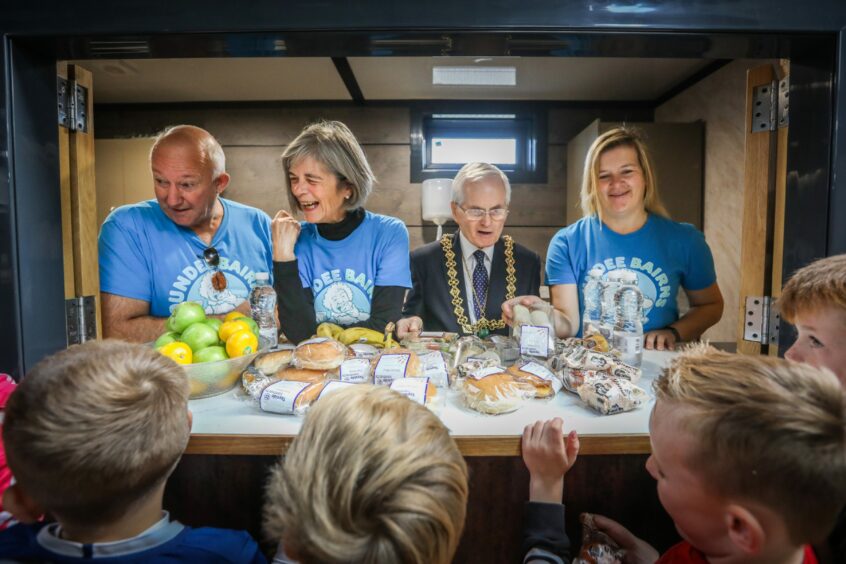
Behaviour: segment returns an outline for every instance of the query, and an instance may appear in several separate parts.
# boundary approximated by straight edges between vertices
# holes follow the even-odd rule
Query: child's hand
[[[594,515],[594,522],[597,528],[606,534],[617,543],[620,548],[625,549],[626,553],[624,559],[624,564],[653,564],[659,559],[659,553],[649,544],[635,536],[621,524],[609,518],[598,515]]]
[[[539,421],[524,428],[522,440],[522,453],[523,459],[530,473],[530,501],[536,501],[561,504],[563,495],[563,479],[565,474],[575,463],[579,449],[579,440],[575,431],[571,431],[565,439],[562,432],[563,422],[561,418],[555,418],[549,421]]]

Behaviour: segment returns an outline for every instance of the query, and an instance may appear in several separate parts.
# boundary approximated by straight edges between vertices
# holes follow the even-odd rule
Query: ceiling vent
[[[492,66],[478,67],[446,66],[434,66],[432,80],[433,85],[487,86],[516,86],[516,67],[496,67]]]

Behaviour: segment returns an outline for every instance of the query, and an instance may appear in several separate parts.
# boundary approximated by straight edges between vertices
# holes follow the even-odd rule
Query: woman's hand
[[[274,262],[286,262],[295,260],[294,248],[301,230],[300,223],[291,214],[283,210],[279,210],[273,219],[271,225],[271,230]]]
[[[599,530],[605,533],[618,544],[618,546],[626,551],[624,559],[624,564],[653,564],[659,559],[659,553],[650,545],[641,539],[635,536],[621,524],[609,518],[599,515],[594,515],[594,523]]]
[[[575,430],[571,431],[565,438],[563,434],[563,420],[557,417],[548,421],[538,421],[524,428],[521,446],[523,460],[530,474],[530,500],[549,503],[561,503],[563,495],[563,484],[564,476],[574,464],[578,455],[580,444]]]
[[[644,336],[644,346],[646,349],[665,350],[674,350],[676,343],[675,336],[673,332],[667,329],[660,329],[647,332]]]
[[[502,306],[502,319],[509,325],[513,325],[514,321],[513,314],[513,306],[517,304],[523,305],[531,309],[534,304],[541,303],[545,303],[540,297],[531,295],[527,295],[523,296],[519,296],[503,302]]]
[[[411,316],[413,317],[403,318],[396,322],[396,330],[397,338],[401,339],[408,338],[415,338],[419,336],[422,331],[423,326],[423,322],[421,318],[416,316]]]

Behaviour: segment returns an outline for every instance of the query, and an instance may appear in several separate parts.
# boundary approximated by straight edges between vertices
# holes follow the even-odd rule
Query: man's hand
[[[539,421],[524,428],[521,446],[523,459],[530,473],[530,500],[551,503],[561,503],[563,496],[563,480],[565,475],[575,462],[579,451],[579,440],[575,430],[571,431],[565,439],[563,435],[563,420],[557,417],[548,421]]]
[[[609,518],[598,515],[594,515],[594,522],[598,529],[605,533],[618,544],[618,546],[626,551],[624,559],[624,564],[653,564],[659,559],[659,553],[650,545],[641,539],[635,536],[621,524]]]
[[[513,317],[513,306],[517,304],[521,304],[531,309],[533,305],[540,302],[546,304],[540,297],[531,295],[527,295],[523,296],[519,296],[503,302],[502,307],[502,319],[509,325],[513,325],[514,320]]]
[[[400,319],[396,324],[396,334],[399,339],[418,337],[422,331],[423,326],[423,322],[421,318],[416,316]]]
[[[273,261],[278,262],[285,262],[295,260],[294,248],[301,230],[300,223],[289,213],[283,210],[279,210],[276,214],[271,223],[271,228],[273,252]]]
[[[674,350],[676,342],[675,336],[672,331],[665,329],[648,331],[644,336],[644,346],[646,349],[665,350]]]

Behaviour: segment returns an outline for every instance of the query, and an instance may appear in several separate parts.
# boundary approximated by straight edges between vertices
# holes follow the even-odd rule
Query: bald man
[[[166,319],[177,304],[186,301],[200,302],[208,315],[222,315],[235,309],[249,315],[248,296],[257,271],[272,273],[270,227],[270,218],[260,210],[224,199],[220,196],[231,181],[225,170],[225,157],[221,146],[211,134],[197,126],[181,125],[167,129],[155,139],[150,154],[155,199],[121,207],[113,211],[103,224],[99,238],[99,262],[104,336],[139,342],[151,341],[163,332]]]

